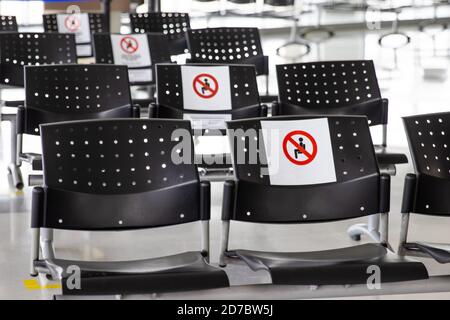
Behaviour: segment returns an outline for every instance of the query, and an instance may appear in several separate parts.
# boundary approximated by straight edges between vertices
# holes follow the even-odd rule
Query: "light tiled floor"
[[[406,140],[402,129],[401,116],[428,112],[449,111],[450,81],[426,80],[423,76],[424,65],[436,63],[446,69],[448,64],[447,48],[450,32],[439,36],[437,43],[443,50],[439,50],[440,57],[431,57],[429,38],[412,30],[407,30],[414,40],[410,46],[399,51],[399,68],[391,72],[384,68],[392,64],[392,51],[378,48],[377,35],[373,33],[338,32],[336,37],[315,48],[304,61],[339,59],[375,59],[384,96],[390,99],[389,143],[395,151],[407,152]],[[16,194],[9,189],[6,174],[6,166],[9,155],[9,133],[7,124],[2,124],[0,134],[0,299],[43,299],[51,297],[53,290],[26,290],[22,281],[28,279],[30,236],[29,225],[30,189],[26,188],[23,194]],[[57,232],[55,241],[58,254],[62,257],[71,257],[89,260],[145,258],[198,248],[201,240],[191,236],[198,230],[196,223],[184,226],[147,231],[134,231],[130,233],[107,233],[97,234],[70,232]],[[302,226],[251,226],[241,223],[233,224],[230,248],[242,248],[289,251],[300,250],[308,251],[351,245],[355,243],[346,236],[346,228],[364,218],[351,221]],[[450,242],[450,219],[420,216],[414,216],[411,223],[411,238],[439,242]],[[400,218],[399,210],[404,175],[413,170],[411,165],[398,166],[398,175],[392,179],[392,189],[390,238],[393,248],[397,247]],[[212,261],[217,262],[220,233],[221,183],[212,183]],[[274,75],[274,64],[287,62],[275,55],[275,49],[287,39],[288,35],[263,35],[265,53],[271,56],[271,70]],[[373,296],[369,299],[404,298],[431,298],[450,299],[450,283],[448,293],[387,296]],[[450,266],[444,266],[425,259],[429,273],[436,275],[450,275]],[[232,280],[238,282],[264,281],[255,276],[241,275]],[[26,142],[25,148],[36,149],[36,139]],[[273,292],[267,298],[285,297],[283,291]],[[276,92],[276,80],[272,75],[270,90]],[[30,172],[24,164],[24,176]],[[380,133],[374,130],[375,136]]]

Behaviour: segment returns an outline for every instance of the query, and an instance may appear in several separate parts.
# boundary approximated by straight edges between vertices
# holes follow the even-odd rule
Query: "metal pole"
[[[161,12],[161,1],[159,0],[148,0],[148,12]]]
[[[103,0],[103,9],[105,16],[106,24],[111,30],[111,0]]]

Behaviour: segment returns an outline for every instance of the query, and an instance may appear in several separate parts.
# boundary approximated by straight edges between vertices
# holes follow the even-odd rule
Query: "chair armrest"
[[[390,204],[391,184],[391,179],[389,175],[387,174],[381,174],[380,177],[380,213],[389,213],[390,209]]]
[[[12,100],[8,101],[4,100],[6,101],[2,101],[2,106],[9,107],[17,107],[22,106],[24,105],[24,101],[22,100]]]
[[[417,178],[415,174],[410,173],[405,176],[403,194],[402,204],[401,209],[401,213],[408,213],[412,212],[413,209],[416,190],[416,184]]]
[[[20,155],[20,159],[23,161],[31,164],[33,170],[38,170],[38,171],[42,170],[42,155],[33,153],[25,153]]]
[[[276,116],[280,114],[280,102],[276,101],[272,103],[271,108],[271,114],[272,116]]]
[[[381,103],[382,113],[382,120],[383,124],[388,124],[388,110],[389,100],[385,98],[383,98]]]
[[[269,109],[267,105],[266,104],[262,104],[261,107],[260,117],[267,117],[268,115],[268,109]]]
[[[200,184],[200,216],[201,220],[205,221],[210,220],[211,202],[211,186],[210,182],[206,181],[202,181]]]
[[[224,184],[223,198],[222,215],[222,219],[223,221],[227,221],[231,220],[234,211],[234,207],[235,189],[236,182],[231,180],[227,180]]]
[[[40,228],[42,223],[45,203],[45,192],[43,188],[41,187],[34,187],[32,193],[31,215],[31,228]]]
[[[150,103],[149,106],[149,118],[158,118],[158,108],[159,108],[158,104],[154,103]]]
[[[140,117],[141,110],[141,106],[138,104],[134,104],[132,108],[132,117],[135,118],[139,119]]]

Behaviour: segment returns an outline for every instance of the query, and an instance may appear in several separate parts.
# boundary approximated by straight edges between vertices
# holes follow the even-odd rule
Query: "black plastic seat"
[[[80,267],[83,284],[83,290],[81,294],[100,295],[107,293],[116,293],[120,287],[120,294],[128,294],[143,293],[151,291],[158,292],[168,292],[180,290],[198,290],[218,288],[228,286],[227,278],[221,270],[206,263],[205,258],[200,252],[187,252],[167,257],[133,261],[117,262],[113,264],[109,262],[72,261],[56,259],[48,260],[44,263],[37,263],[37,268],[41,265],[49,268],[54,272],[59,268],[66,270],[71,266],[76,265]],[[66,284],[71,274],[65,271],[61,275],[62,283]],[[71,292],[66,286],[63,290]]]
[[[109,26],[105,14],[95,13],[77,13],[73,14],[67,13],[62,13],[58,14],[43,14],[43,23],[45,32],[62,33],[74,33],[77,45],[77,53],[78,57],[89,57],[93,56],[92,41],[92,33],[100,33],[109,32]],[[88,27],[83,27],[83,23],[87,23]]]
[[[274,284],[329,285],[366,284],[368,266],[378,266],[381,271],[381,282],[392,282],[424,279],[428,278],[427,270],[422,263],[408,260],[390,252],[387,233],[390,191],[390,176],[379,172],[366,118],[361,116],[293,116],[231,121],[227,123],[233,146],[233,159],[237,180],[225,182],[222,219],[224,226],[221,265],[225,265],[226,257],[242,259],[253,270],[268,270]],[[381,212],[381,239],[380,243],[313,252],[262,252],[237,249],[228,249],[230,221],[238,221],[250,223],[289,224],[320,223],[375,215]]]
[[[32,274],[41,273],[50,275],[53,279],[62,281],[63,295],[102,295],[135,294],[195,290],[228,287],[229,283],[225,272],[208,264],[209,247],[210,183],[200,182],[192,156],[187,155],[188,160],[175,164],[171,159],[171,151],[182,141],[192,147],[191,127],[189,121],[149,119],[105,119],[90,121],[75,121],[41,126],[44,160],[44,186],[33,189],[33,263]],[[88,231],[123,231],[171,226],[194,222],[202,222],[202,251],[191,251],[169,256],[142,260],[89,262],[57,259],[51,251],[52,244],[41,244],[41,258],[39,248],[40,228],[50,229]],[[70,276],[69,267],[74,265],[80,268],[81,277],[79,290],[71,288],[67,285]],[[60,168],[72,168],[77,170],[60,170]]]
[[[379,244],[365,244],[357,246],[331,250],[296,253],[284,253],[262,252],[242,250],[234,251],[235,255],[244,261],[254,271],[265,270],[270,272],[274,284],[295,285],[327,285],[360,284],[367,282],[367,268],[371,263],[380,267],[384,282],[397,282],[415,279],[421,274],[425,275],[426,271],[422,263],[406,261]]]
[[[450,113],[437,113],[413,116],[403,118],[415,171],[415,173],[406,175],[403,194],[402,213],[402,226],[400,240],[399,252],[406,255],[423,255],[433,258],[440,263],[450,263],[450,245],[425,242],[407,242],[410,216],[411,213],[434,216],[450,217],[450,200],[446,195],[450,190],[450,159],[448,149],[450,145],[449,131]]]
[[[369,60],[359,61],[333,61],[278,65],[277,72],[279,95],[279,101],[272,106],[272,115],[332,114],[355,115],[362,115],[367,116],[370,126],[383,125],[382,145],[375,146],[379,165],[391,165],[408,163],[407,155],[388,152],[387,147],[388,100],[381,97],[380,91],[373,61]]]
[[[1,15],[0,18],[0,32],[18,32],[18,28],[17,21],[15,16],[9,16]]]
[[[169,40],[169,50],[171,55],[182,54],[188,52],[186,36],[186,32],[190,26],[190,19],[188,13],[170,12],[147,12],[149,13],[130,14],[131,33],[160,33],[168,36]]]
[[[181,119],[189,119],[196,135],[226,135],[226,126],[225,121],[236,119],[263,117],[267,116],[267,107],[261,104],[257,85],[255,69],[253,65],[188,64],[183,66],[172,64],[157,64],[156,69],[157,77],[157,103],[150,105],[149,117]],[[207,175],[210,179],[212,173],[216,177],[225,171],[231,171],[231,159],[229,154],[214,155],[200,155],[196,163],[201,167],[202,177]],[[202,81],[209,85],[212,89],[211,93],[207,91],[202,95]]]
[[[64,121],[101,118],[122,118],[139,117],[139,108],[132,106],[128,77],[128,71],[126,66],[99,65],[63,65],[25,66],[25,104],[19,107],[16,121],[17,129],[14,133],[15,143],[12,144],[12,161],[10,168],[13,178],[13,184],[20,190],[23,186],[22,176],[19,169],[23,161],[29,162],[34,170],[42,170],[41,155],[22,152],[22,145],[23,135],[40,135],[39,126],[44,123],[59,122]]]
[[[195,63],[226,64],[251,64],[255,66],[257,75],[262,75],[266,76],[266,95],[268,95],[268,81],[269,69],[268,56],[264,55],[258,28],[228,28],[222,27],[220,28],[190,29],[187,32],[188,45],[191,56],[190,62]]]

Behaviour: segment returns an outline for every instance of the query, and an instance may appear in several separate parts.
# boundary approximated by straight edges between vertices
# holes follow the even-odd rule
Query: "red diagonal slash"
[[[206,73],[203,73],[196,76],[193,81],[193,89],[196,94],[201,98],[205,99],[209,99],[215,96],[217,93],[219,89],[219,84],[217,80],[214,76],[211,75]],[[210,86],[207,86],[205,82],[202,81],[202,78],[206,78],[210,80],[212,82],[214,89]],[[211,94],[207,95],[200,91],[197,87],[197,85],[201,85],[199,86],[204,89],[210,93]]]
[[[308,164],[314,160],[317,154],[317,144],[313,136],[305,131],[297,130],[291,132],[285,136],[282,147],[285,155],[288,160],[292,163],[296,165],[304,165]],[[299,143],[292,138],[298,135],[302,136],[309,140],[312,146],[312,152],[308,152],[305,148],[301,147]],[[288,147],[288,143],[291,143],[296,149],[300,151],[305,155],[307,159],[301,161],[294,158],[289,152]]]
[[[313,155],[310,153],[305,149],[298,144],[292,137],[289,137],[288,141],[292,143],[296,149],[301,151],[308,159],[313,158]]]

